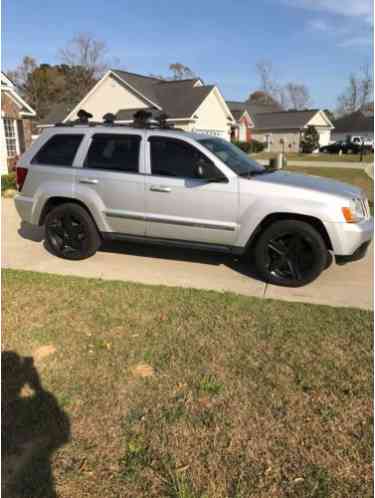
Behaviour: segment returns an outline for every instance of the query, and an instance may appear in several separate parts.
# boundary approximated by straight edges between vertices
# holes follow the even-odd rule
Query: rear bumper
[[[373,223],[373,218],[370,218],[359,223],[324,223],[332,244],[333,253],[337,256],[347,256],[351,257],[365,244],[367,248],[373,237],[373,232],[374,228]]]
[[[33,220],[33,198],[23,196],[19,194],[15,196],[14,200],[16,209],[21,219],[22,220],[29,223],[34,224],[35,224]]]

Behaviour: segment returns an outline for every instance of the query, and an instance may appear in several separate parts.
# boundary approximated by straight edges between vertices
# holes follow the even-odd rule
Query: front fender
[[[307,216],[315,218],[323,222],[323,224],[338,221],[331,208],[325,203],[314,200],[307,201],[303,199],[280,198],[275,200],[263,198],[265,199],[257,199],[243,207],[240,212],[239,221],[240,228],[237,240],[235,245],[241,247],[245,247],[252,236],[263,222],[268,216],[278,214]]]

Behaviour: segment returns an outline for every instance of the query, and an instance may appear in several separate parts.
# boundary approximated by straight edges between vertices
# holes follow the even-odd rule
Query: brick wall
[[[31,144],[32,142],[32,122],[30,118],[25,118],[20,115],[20,108],[6,92],[2,92],[1,96],[1,100],[2,118],[7,118],[21,120],[22,122],[23,131],[26,150]],[[17,157],[13,158],[7,158],[8,171],[12,171],[17,163],[18,158]]]
[[[20,109],[15,103],[9,96],[6,92],[2,92],[1,97],[1,106],[3,117],[13,118],[14,119],[18,119],[19,117],[19,111]]]

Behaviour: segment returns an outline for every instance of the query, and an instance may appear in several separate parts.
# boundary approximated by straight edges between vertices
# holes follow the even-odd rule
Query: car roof
[[[133,134],[146,133],[153,135],[158,135],[178,137],[187,137],[196,140],[209,137],[212,138],[210,135],[202,133],[194,133],[176,129],[152,128],[139,128],[123,125],[114,125],[110,126],[106,125],[82,125],[78,124],[73,126],[63,125],[52,126],[44,129],[45,132],[51,135],[55,134],[80,133],[100,133],[123,132],[124,134],[129,133]]]

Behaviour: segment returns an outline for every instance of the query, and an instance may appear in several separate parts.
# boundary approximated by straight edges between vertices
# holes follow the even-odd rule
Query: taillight
[[[28,171],[28,169],[23,167],[17,166],[16,169],[16,182],[18,191],[21,191],[23,187]]]

